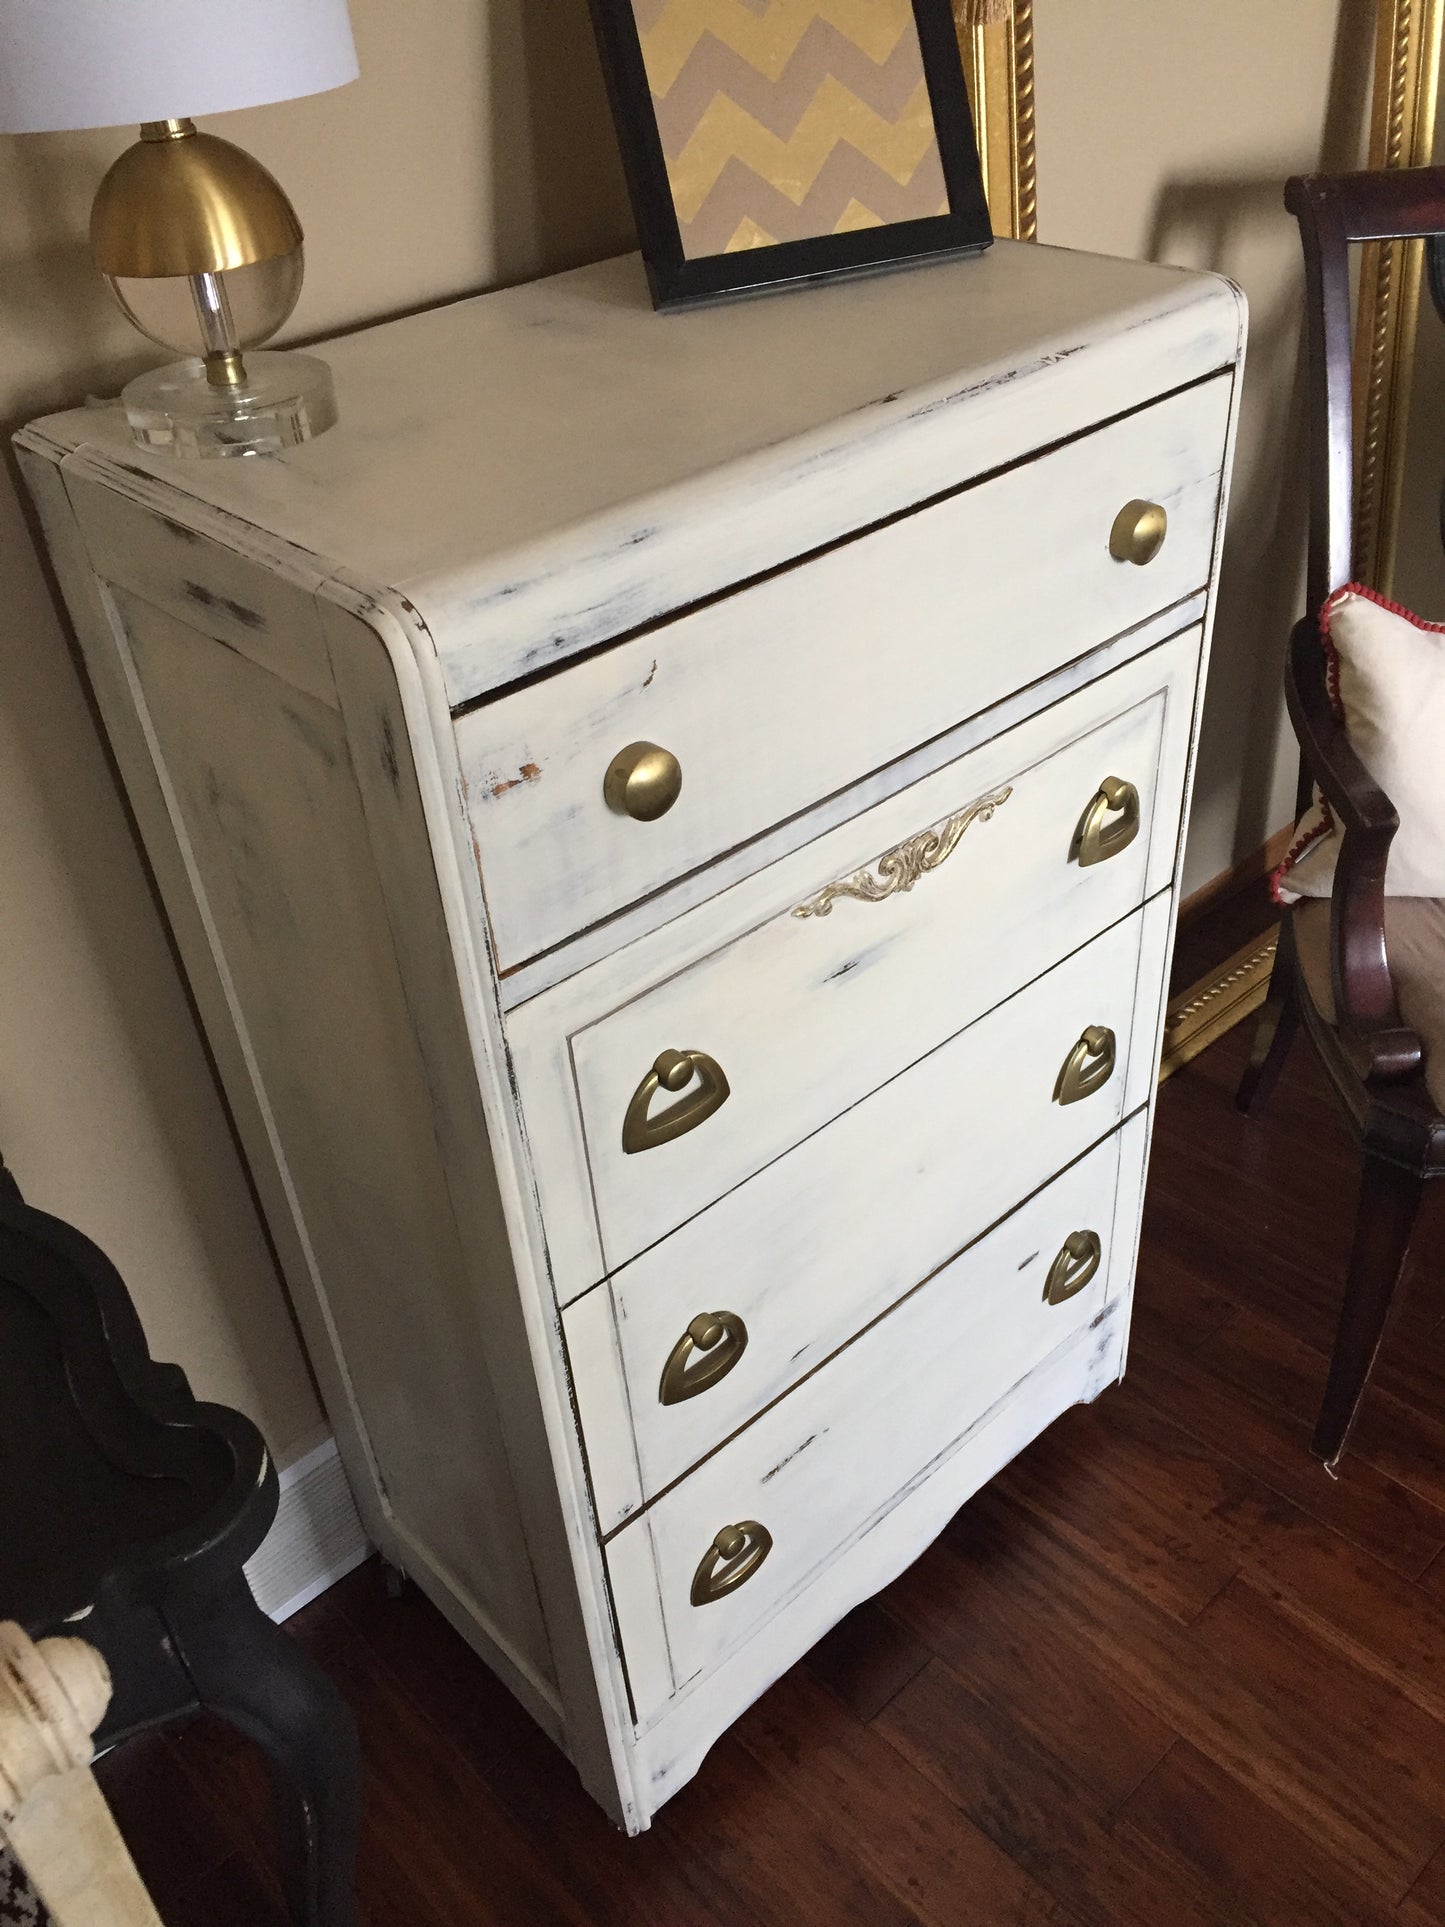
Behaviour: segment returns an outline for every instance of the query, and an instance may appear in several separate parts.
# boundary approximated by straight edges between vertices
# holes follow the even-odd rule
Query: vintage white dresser
[[[1094,1397],[1123,1370],[1166,971],[1242,352],[1243,302],[1222,279],[1002,242],[986,257],[658,319],[631,258],[381,326],[331,345],[343,423],[285,458],[181,463],[135,450],[115,409],[72,411],[25,430],[19,445],[109,735],[179,943],[366,1522],[385,1555],[418,1581],[571,1755],[588,1787],[623,1826],[641,1830],[739,1713],[837,1619],[903,1569],[979,1486],[1069,1404]]]

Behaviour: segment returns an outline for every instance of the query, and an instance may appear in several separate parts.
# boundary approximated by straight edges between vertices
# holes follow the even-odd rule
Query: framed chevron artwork
[[[654,302],[660,308],[985,247],[992,236],[951,0],[591,0]]]

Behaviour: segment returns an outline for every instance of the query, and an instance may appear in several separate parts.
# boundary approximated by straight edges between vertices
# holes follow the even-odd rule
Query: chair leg
[[[1271,995],[1261,1010],[1257,1024],[1250,1057],[1236,1096],[1236,1107],[1246,1115],[1257,1116],[1269,1099],[1283,1069],[1300,1025],[1300,1011],[1293,973],[1291,969],[1286,972],[1283,989]]]
[[[1381,1340],[1394,1293],[1405,1260],[1423,1189],[1421,1177],[1367,1152],[1365,1159],[1346,1290],[1325,1392],[1311,1450],[1333,1471],[1341,1456]]]
[[[361,1796],[360,1751],[353,1714],[330,1679],[258,1607],[241,1575],[195,1601],[168,1601],[165,1615],[202,1707],[217,1713],[255,1742],[268,1756],[288,1900],[298,1927],[355,1927],[354,1879]]]

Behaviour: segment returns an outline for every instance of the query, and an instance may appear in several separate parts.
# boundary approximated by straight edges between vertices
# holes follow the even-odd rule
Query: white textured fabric
[[[358,70],[346,0],[0,0],[0,132],[31,132],[100,127],[212,114],[322,92],[356,78]]]
[[[1440,625],[1429,624],[1351,584],[1330,597],[1320,618],[1324,645],[1332,652],[1331,687],[1353,748],[1400,815],[1400,828],[1392,842],[1386,885],[1388,895],[1415,898],[1445,898],[1445,636]],[[1331,895],[1341,832],[1319,797],[1300,825],[1294,850],[1276,875],[1276,892],[1283,902]]]

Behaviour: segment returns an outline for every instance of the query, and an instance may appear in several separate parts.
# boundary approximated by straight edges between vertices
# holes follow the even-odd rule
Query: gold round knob
[[[1110,554],[1117,560],[1145,566],[1158,554],[1165,540],[1168,522],[1167,513],[1162,505],[1137,498],[1126,504],[1114,519],[1109,541]]]
[[[681,763],[669,751],[648,742],[636,742],[624,748],[611,762],[604,780],[604,799],[611,810],[642,822],[651,822],[663,816],[677,802],[682,783]]]

